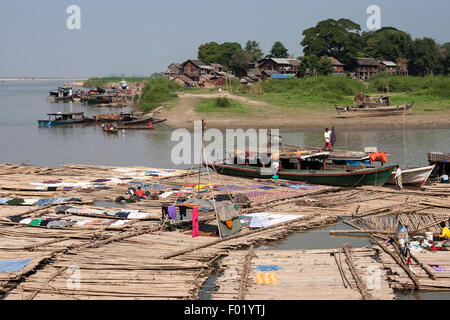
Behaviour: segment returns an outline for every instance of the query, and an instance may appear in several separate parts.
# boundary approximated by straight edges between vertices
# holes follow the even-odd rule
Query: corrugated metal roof
[[[393,62],[391,61],[387,61],[383,60],[380,62],[387,66],[391,66],[393,67],[398,66]]]

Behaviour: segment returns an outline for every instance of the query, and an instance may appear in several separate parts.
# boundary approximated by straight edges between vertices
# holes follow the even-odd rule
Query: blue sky
[[[381,26],[392,26],[409,32],[414,38],[429,36],[442,43],[450,41],[450,0],[425,1],[421,0],[295,0],[190,0],[172,0],[160,1],[146,0],[111,1],[95,0],[54,0],[26,1],[22,0],[0,1],[1,42],[0,47],[0,77],[75,77],[106,76],[111,74],[146,75],[162,71],[172,62],[181,62],[189,58],[196,58],[198,45],[211,41],[236,41],[244,45],[247,40],[259,41],[264,52],[268,52],[274,41],[281,41],[295,57],[303,54],[300,44],[302,31],[327,18],[348,18],[360,24],[367,32],[366,21],[368,17],[366,10],[369,5],[378,5],[381,9]],[[66,26],[67,15],[66,8],[73,4],[81,7],[81,30],[68,30]]]

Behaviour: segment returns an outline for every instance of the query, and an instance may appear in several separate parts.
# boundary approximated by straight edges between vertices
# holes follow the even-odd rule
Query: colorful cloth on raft
[[[23,204],[25,202],[24,199],[20,198],[14,198],[14,199],[7,201],[6,204],[13,206],[15,206]]]
[[[284,268],[274,265],[260,265],[255,268],[255,269],[261,271],[276,271],[281,270]]]
[[[11,272],[20,271],[32,261],[32,259],[23,259],[19,260],[0,260],[0,273],[5,272]]]
[[[222,186],[217,186],[217,190],[222,191],[226,191],[228,192],[242,190],[246,189],[246,188],[234,185],[226,185]]]

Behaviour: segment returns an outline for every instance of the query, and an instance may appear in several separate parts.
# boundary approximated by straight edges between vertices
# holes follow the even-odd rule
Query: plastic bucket
[[[425,232],[425,236],[428,242],[429,241],[433,241],[433,233],[431,232]]]

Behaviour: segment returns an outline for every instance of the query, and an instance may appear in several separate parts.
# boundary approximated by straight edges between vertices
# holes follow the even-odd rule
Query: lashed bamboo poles
[[[238,297],[239,300],[244,300],[245,298],[245,291],[249,272],[250,264],[253,252],[254,246],[255,245],[251,245],[245,258],[245,262],[243,266],[243,269],[240,283],[240,287]]]
[[[351,254],[351,252],[347,244],[344,244],[343,249],[344,252],[346,256],[347,260],[346,260],[351,272],[354,279],[356,283],[357,287],[361,294],[364,300],[371,300],[372,298],[371,294],[369,293],[367,288],[366,286],[357,272],[357,271],[352,261]]]

